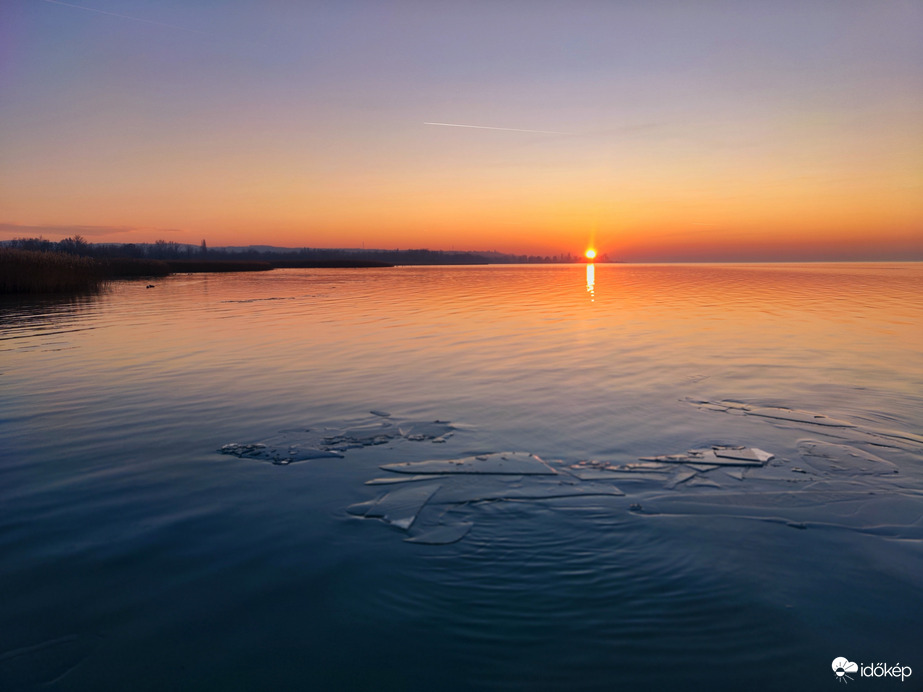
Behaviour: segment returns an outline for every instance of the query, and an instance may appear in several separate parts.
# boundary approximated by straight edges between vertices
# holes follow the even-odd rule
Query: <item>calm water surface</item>
[[[916,264],[436,267],[371,270],[278,270],[270,273],[172,276],[148,290],[142,282],[117,283],[101,295],[53,301],[5,300],[0,310],[0,690],[102,690],[409,690],[822,689],[837,682],[829,664],[835,657],[910,665],[916,672],[909,682],[857,680],[862,689],[913,689],[923,681],[923,442],[923,266]],[[464,539],[451,545],[412,545],[396,527],[349,515],[345,508],[381,494],[364,481],[381,475],[380,464],[519,450],[569,465],[584,460],[621,463],[718,444],[754,446],[775,453],[781,480],[769,491],[743,481],[738,489],[617,483],[626,496],[470,503],[456,509],[475,525]],[[281,466],[217,453],[224,443],[261,441],[283,431],[367,418],[378,409],[403,419],[452,421],[461,427],[447,443],[405,442],[349,450],[344,457]],[[798,444],[809,437],[871,453],[898,468],[894,475],[845,472],[808,478]],[[816,425],[703,408],[700,403],[728,400],[759,408],[813,411],[855,426],[836,439]]]

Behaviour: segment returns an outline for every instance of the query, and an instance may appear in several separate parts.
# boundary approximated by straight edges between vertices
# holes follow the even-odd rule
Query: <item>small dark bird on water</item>
[[[153,288],[156,286],[153,284],[149,284],[145,287],[149,289],[151,288]]]

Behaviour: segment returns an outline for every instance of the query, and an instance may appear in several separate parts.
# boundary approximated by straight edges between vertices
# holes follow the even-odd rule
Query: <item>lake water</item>
[[[50,301],[5,299],[0,315],[0,690],[695,690],[827,689],[837,682],[831,660],[909,665],[915,672],[905,682],[850,673],[861,689],[918,689],[923,676],[923,265],[911,264],[406,267],[368,270],[277,270],[270,273],[172,276],[154,283],[118,282],[100,295]],[[462,459],[457,471],[492,470],[501,453],[524,466],[515,473],[400,474],[381,465]],[[753,462],[751,448],[774,456]]]

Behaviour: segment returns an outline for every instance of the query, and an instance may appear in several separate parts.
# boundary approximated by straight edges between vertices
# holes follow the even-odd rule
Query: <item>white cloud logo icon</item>
[[[843,657],[836,657],[832,663],[832,668],[839,682],[845,682],[852,679],[847,673],[854,673],[858,672],[858,666],[855,662],[851,662],[847,659]]]

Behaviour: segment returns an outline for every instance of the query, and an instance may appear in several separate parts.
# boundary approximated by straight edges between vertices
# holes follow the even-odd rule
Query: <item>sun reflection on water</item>
[[[586,265],[586,289],[591,302],[595,302],[595,264],[590,263]]]

